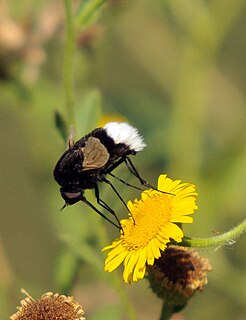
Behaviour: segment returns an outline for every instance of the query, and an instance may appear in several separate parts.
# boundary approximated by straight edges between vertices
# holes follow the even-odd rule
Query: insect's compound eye
[[[82,193],[80,192],[66,192],[61,190],[61,195],[67,204],[71,205],[76,203],[81,200]]]

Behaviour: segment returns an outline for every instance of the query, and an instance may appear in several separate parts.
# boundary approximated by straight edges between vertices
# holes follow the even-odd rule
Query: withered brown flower
[[[21,306],[17,307],[18,311],[10,317],[10,320],[63,320],[82,320],[86,319],[83,316],[84,312],[80,304],[75,301],[73,296],[69,296],[61,295],[57,293],[48,292],[42,295],[40,299],[36,300],[31,297],[23,288],[22,292],[26,294],[27,297],[21,301]]]
[[[185,306],[190,297],[193,296],[196,291],[202,291],[203,287],[207,284],[207,272],[211,271],[212,269],[207,258],[200,256],[196,250],[190,248],[177,246],[169,246],[162,254],[160,258],[156,260],[153,266],[148,266],[148,276],[152,290],[157,294],[157,296],[165,300],[169,304],[171,304],[181,309]]]

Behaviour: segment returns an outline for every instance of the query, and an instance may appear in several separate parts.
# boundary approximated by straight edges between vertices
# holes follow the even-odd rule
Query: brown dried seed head
[[[84,320],[85,318],[83,317],[84,311],[80,304],[77,303],[72,296],[59,295],[58,293],[53,294],[52,292],[48,292],[42,295],[40,299],[35,301],[28,293],[23,290],[24,293],[28,295],[25,299],[21,301],[21,307],[17,307],[18,311],[10,317],[10,320],[39,320],[43,319],[50,320]]]
[[[162,254],[160,258],[156,260],[153,266],[148,266],[148,276],[152,290],[160,297],[166,299],[170,303],[182,306],[186,304],[189,298],[197,291],[201,291],[206,283],[207,285],[207,272],[211,271],[212,269],[207,258],[200,256],[198,252],[190,248],[174,246],[169,246]]]

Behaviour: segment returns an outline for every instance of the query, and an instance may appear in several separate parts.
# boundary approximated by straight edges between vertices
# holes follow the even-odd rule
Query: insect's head
[[[80,189],[70,189],[72,188],[61,187],[60,190],[61,195],[67,205],[72,205],[76,203],[81,200],[82,200],[84,191]]]

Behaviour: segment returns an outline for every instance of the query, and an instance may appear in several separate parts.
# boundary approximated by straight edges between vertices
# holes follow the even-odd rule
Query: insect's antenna
[[[105,215],[100,211],[90,202],[84,197],[82,197],[81,200],[82,201],[86,204],[102,217],[110,223],[120,230],[122,230],[122,228],[118,219],[117,217],[117,219],[118,225],[111,220]],[[116,218],[116,215],[115,216]]]

